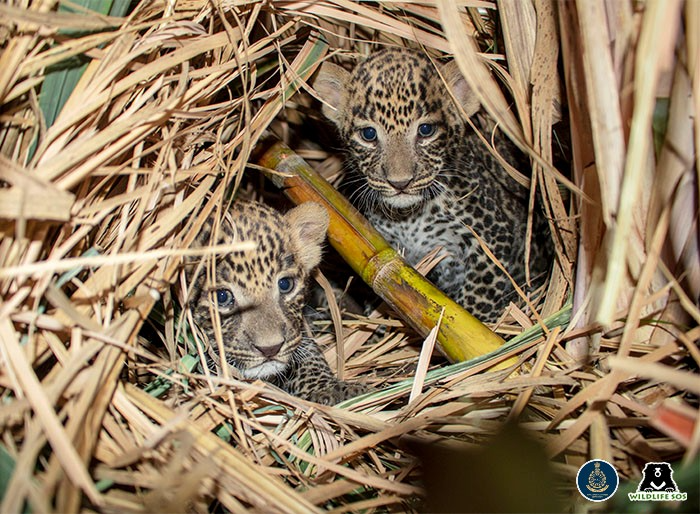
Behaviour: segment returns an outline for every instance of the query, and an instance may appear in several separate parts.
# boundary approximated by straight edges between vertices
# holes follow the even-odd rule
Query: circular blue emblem
[[[576,479],[577,487],[581,495],[588,500],[595,502],[601,502],[606,500],[613,496],[617,489],[619,484],[619,477],[616,470],[611,464],[604,460],[598,459],[587,461],[579,470]]]

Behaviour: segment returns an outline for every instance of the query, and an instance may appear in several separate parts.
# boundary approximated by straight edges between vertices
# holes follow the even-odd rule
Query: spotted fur
[[[256,242],[256,249],[223,255],[216,260],[213,275],[210,266],[200,266],[192,283],[190,305],[195,321],[208,340],[207,364],[215,372],[220,371],[221,361],[215,336],[215,326],[220,326],[224,346],[226,363],[245,378],[266,380],[301,398],[331,405],[364,391],[361,385],[339,381],[333,374],[314,340],[304,336],[305,327],[302,312],[309,276],[320,260],[322,243],[325,238],[329,218],[324,208],[314,203],[307,203],[293,209],[284,216],[270,208],[258,203],[237,202],[219,226],[216,238],[212,238],[212,223],[198,236],[198,246],[206,246],[214,240],[219,244],[241,241]]]
[[[511,282],[481,248],[472,230],[480,237],[518,283],[524,284],[527,210],[527,192],[512,179],[474,133],[446,90],[433,62],[422,53],[405,49],[386,49],[370,55],[350,72],[334,64],[324,63],[314,84],[324,102],[323,113],[337,126],[340,137],[347,147],[347,165],[354,175],[348,183],[351,198],[380,232],[396,246],[404,250],[407,260],[414,264],[437,245],[443,246],[449,255],[429,275],[436,285],[482,320],[488,322],[495,321],[509,301],[518,300]],[[479,108],[479,102],[471,92],[454,62],[441,67],[442,74],[463,110],[471,117]],[[544,276],[548,263],[546,230],[542,230],[534,237],[530,269],[533,276]],[[500,153],[512,161],[514,153],[510,144],[500,139],[496,144]]]

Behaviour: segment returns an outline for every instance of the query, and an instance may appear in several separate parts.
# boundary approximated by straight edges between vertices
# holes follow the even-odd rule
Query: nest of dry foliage
[[[623,479],[637,480],[646,461],[665,461],[697,467],[699,337],[698,194],[699,4],[695,2],[440,1],[355,3],[342,0],[313,1],[135,1],[129,11],[111,15],[61,10],[50,0],[0,4],[0,399],[0,511],[70,512],[82,509],[119,512],[231,510],[294,511],[412,510],[425,507],[419,448],[448,449],[458,466],[446,466],[440,479],[447,486],[430,501],[453,496],[481,472],[464,453],[487,441],[505,421],[516,421],[539,443],[559,482],[560,508],[573,508],[577,467],[593,457],[613,462]],[[308,404],[265,385],[201,375],[187,344],[187,330],[171,287],[180,280],[180,264],[197,226],[240,186],[258,197],[268,187],[247,164],[258,140],[268,130],[285,139],[331,180],[341,168],[339,157],[303,127],[319,113],[309,83],[298,79],[327,58],[346,64],[382,44],[422,47],[433,55],[469,63],[472,41],[487,56],[478,76],[483,104],[502,129],[532,155],[533,171],[524,175],[546,207],[558,256],[547,289],[536,304],[512,305],[495,330],[517,342],[505,355],[516,357],[518,370],[487,371],[492,362],[448,364],[436,358],[428,375],[415,378],[421,341],[390,312],[380,310],[366,319],[344,315],[342,375],[378,386],[379,392],[335,408]],[[506,468],[520,469],[518,448],[506,444],[492,459],[495,497],[513,495]],[[65,106],[55,107],[61,92],[53,77],[76,57],[84,64],[77,80],[64,86]],[[319,326],[318,340],[335,366],[335,330]],[[564,164],[553,165],[555,145],[567,148]],[[452,510],[469,510],[474,504],[457,503]]]

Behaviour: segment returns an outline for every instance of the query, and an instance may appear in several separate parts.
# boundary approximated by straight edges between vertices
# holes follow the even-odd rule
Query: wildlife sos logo
[[[635,493],[628,493],[629,501],[683,501],[687,500],[687,493],[680,492],[673,478],[673,470],[669,464],[665,462],[651,462],[646,464],[643,470],[643,475]]]
[[[601,502],[606,500],[613,496],[617,490],[619,483],[619,477],[616,470],[611,464],[604,460],[598,459],[587,461],[579,470],[576,479],[577,487],[581,495],[588,500],[595,502]]]

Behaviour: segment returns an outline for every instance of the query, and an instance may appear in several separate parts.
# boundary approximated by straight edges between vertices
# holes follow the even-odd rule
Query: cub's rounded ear
[[[323,102],[322,107],[323,114],[331,121],[337,125],[340,125],[342,117],[345,91],[350,78],[350,73],[342,67],[326,61],[322,65],[314,81],[313,86],[316,91]]]
[[[452,61],[442,66],[441,71],[444,78],[459,104],[461,105],[468,117],[473,116],[480,109],[481,105],[478,97],[469,86],[455,61]]]
[[[291,229],[291,237],[304,270],[309,271],[319,264],[321,257],[321,248],[326,236],[330,218],[325,208],[316,202],[306,202],[292,209],[284,216]]]

